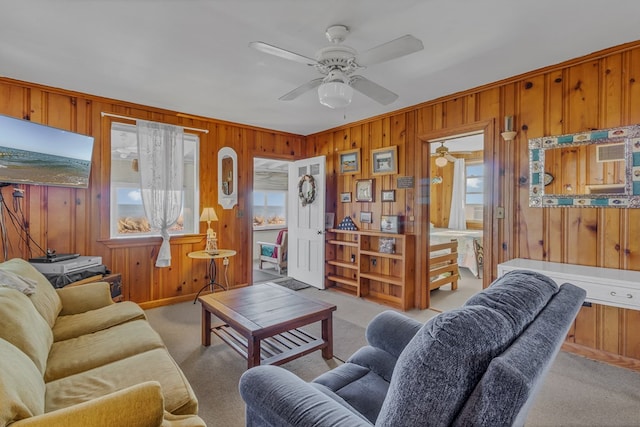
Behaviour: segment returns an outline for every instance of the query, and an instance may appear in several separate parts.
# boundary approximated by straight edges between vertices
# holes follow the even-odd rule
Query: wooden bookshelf
[[[356,296],[365,298],[406,310],[414,307],[415,236],[367,231],[354,231],[331,229],[327,231],[326,250],[326,271],[325,284],[327,288],[334,288]]]

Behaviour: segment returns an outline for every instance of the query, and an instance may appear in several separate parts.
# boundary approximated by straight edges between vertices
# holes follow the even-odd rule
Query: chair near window
[[[483,269],[483,248],[482,244],[479,239],[473,239],[473,242],[474,252],[477,268],[477,278],[481,278],[481,274]]]
[[[275,243],[259,241],[257,243],[259,246],[259,269],[263,269],[263,262],[274,264],[279,275],[282,271],[287,268],[288,233],[286,229],[279,232]]]

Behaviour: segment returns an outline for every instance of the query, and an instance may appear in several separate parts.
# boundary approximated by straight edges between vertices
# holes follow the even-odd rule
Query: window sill
[[[133,236],[129,237],[115,238],[103,239],[99,239],[98,242],[103,244],[109,248],[114,249],[128,247],[136,247],[156,245],[160,244],[163,239],[159,236],[142,236],[136,237]],[[206,234],[191,234],[187,235],[172,235],[170,239],[170,244],[193,244],[203,242],[206,238]]]
[[[253,229],[255,231],[271,230],[275,230],[286,229],[288,225],[284,224],[273,224],[275,225],[258,226],[254,226]]]

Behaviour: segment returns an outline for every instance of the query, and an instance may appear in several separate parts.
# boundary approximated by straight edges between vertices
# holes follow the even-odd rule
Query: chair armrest
[[[66,315],[82,313],[88,311],[97,309],[114,303],[111,297],[110,284],[106,282],[95,282],[86,284],[61,288],[56,290],[62,302],[62,310],[60,315]]]
[[[397,358],[409,342],[423,325],[423,324],[411,318],[399,313],[389,310],[381,313],[374,317],[368,325],[366,331],[366,337],[367,341],[371,346],[379,348],[389,353]]]
[[[64,425],[66,427],[107,426],[117,426],[156,427],[162,425],[164,413],[164,403],[159,382],[151,381],[132,386],[89,401],[15,422],[12,426],[19,427]]]
[[[283,245],[274,243],[268,242],[266,242],[258,241],[257,244],[261,246],[270,246],[274,247],[279,248]]]
[[[265,365],[251,368],[241,376],[239,385],[240,393],[246,404],[247,412],[247,427],[258,426],[313,426],[358,427],[371,425],[344,406],[332,399],[316,388],[302,380],[294,374],[280,367]]]

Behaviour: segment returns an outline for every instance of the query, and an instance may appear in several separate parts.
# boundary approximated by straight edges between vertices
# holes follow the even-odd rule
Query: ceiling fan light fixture
[[[325,106],[334,109],[344,108],[350,104],[353,96],[353,88],[344,82],[335,81],[333,82],[322,83],[318,88],[318,94],[320,103]]]
[[[448,162],[448,160],[443,156],[435,158],[435,165],[441,168],[446,166]]]

